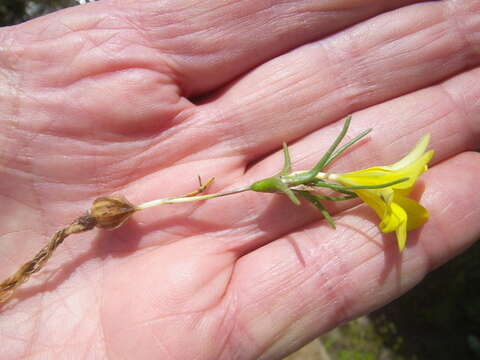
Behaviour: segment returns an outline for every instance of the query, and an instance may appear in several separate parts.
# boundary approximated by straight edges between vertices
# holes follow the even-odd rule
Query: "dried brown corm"
[[[96,222],[96,227],[112,230],[117,228],[124,224],[135,211],[135,207],[125,198],[122,196],[112,196],[108,197],[102,197],[95,200],[91,207],[89,214]]]

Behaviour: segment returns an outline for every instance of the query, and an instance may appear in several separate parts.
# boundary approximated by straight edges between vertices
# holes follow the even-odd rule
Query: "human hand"
[[[281,165],[281,142],[294,142],[290,149],[297,170],[311,167],[336,135],[345,116],[353,112],[352,133],[373,126],[369,140],[346,154],[331,167],[336,172],[392,163],[406,153],[424,133],[430,132],[436,154],[415,195],[430,212],[430,219],[422,228],[410,233],[406,250],[399,255],[393,235],[380,234],[374,212],[356,201],[332,207],[338,229],[332,230],[308,204],[298,208],[283,197],[268,194],[244,193],[203,203],[167,206],[141,211],[119,230],[90,232],[67,239],[43,271],[33,277],[0,312],[1,359],[42,358],[272,359],[281,357],[339,323],[376,309],[414,286],[428,272],[472,244],[480,234],[479,154],[471,151],[479,147],[479,3],[475,1],[365,1],[283,2],[249,1],[105,1],[68,9],[0,32],[1,56],[0,191],[3,214],[0,220],[0,273],[4,278],[35,253],[55,231],[83,213],[97,196],[122,193],[134,204],[194,190],[197,176],[217,178],[212,191],[241,186],[275,173]]]

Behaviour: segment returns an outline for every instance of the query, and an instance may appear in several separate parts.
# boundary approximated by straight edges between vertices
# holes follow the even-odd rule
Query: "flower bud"
[[[111,196],[109,197],[100,197],[95,200],[92,205],[89,213],[91,217],[95,219],[97,227],[112,230],[122,225],[131,215],[135,211],[135,207],[127,200],[122,196]]]

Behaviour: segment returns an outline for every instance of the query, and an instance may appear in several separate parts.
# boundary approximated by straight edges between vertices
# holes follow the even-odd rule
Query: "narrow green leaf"
[[[338,184],[331,184],[333,185],[337,188],[332,189],[338,192],[342,193],[346,195],[349,195],[353,197],[357,197],[357,196],[354,192],[347,190],[345,190],[337,187],[342,186]],[[327,187],[329,186],[324,186],[318,184],[320,183],[329,185],[330,184],[324,181],[326,180],[318,179],[314,182],[312,182],[307,185],[309,185],[321,187]]]
[[[357,197],[357,195],[353,193],[353,195],[339,196],[330,196],[318,194],[314,194],[315,197],[319,200],[338,201],[343,201],[352,199]]]
[[[340,133],[337,137],[334,142],[320,160],[310,172],[313,176],[314,176],[324,169],[325,165],[331,156],[345,136],[348,130],[351,120],[352,116],[351,115],[347,117],[347,118]]]
[[[291,171],[291,160],[287,144],[284,141],[283,145],[284,161],[284,165],[282,170],[279,175],[286,175],[290,173]]]
[[[394,181],[382,184],[374,185],[367,185],[349,186],[345,186],[321,181],[309,183],[309,185],[328,188],[338,191],[342,192],[343,191],[363,189],[377,189],[389,187],[408,180],[410,178],[406,177]]]
[[[285,184],[279,179],[278,180],[277,185],[278,190],[283,193],[296,205],[300,205],[300,201],[299,200],[296,196],[294,192]]]
[[[319,200],[316,195],[314,195],[306,191],[300,191],[296,192],[298,193],[317,208],[324,217],[329,224],[333,229],[337,229],[334,221],[332,217],[328,211],[325,207]]]
[[[334,152],[326,162],[324,165],[324,168],[328,166],[333,160],[343,153],[343,152],[356,143],[367,135],[373,130],[371,128],[363,131],[344,145]]]

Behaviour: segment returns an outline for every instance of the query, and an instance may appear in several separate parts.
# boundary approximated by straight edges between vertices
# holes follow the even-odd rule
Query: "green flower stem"
[[[151,201],[135,206],[135,210],[140,210],[161,205],[167,204],[182,203],[199,201],[211,199],[213,198],[226,196],[243,192],[251,190],[249,188],[245,188],[237,189],[219,193],[210,194],[194,196],[180,197],[172,197],[159,199]]]

